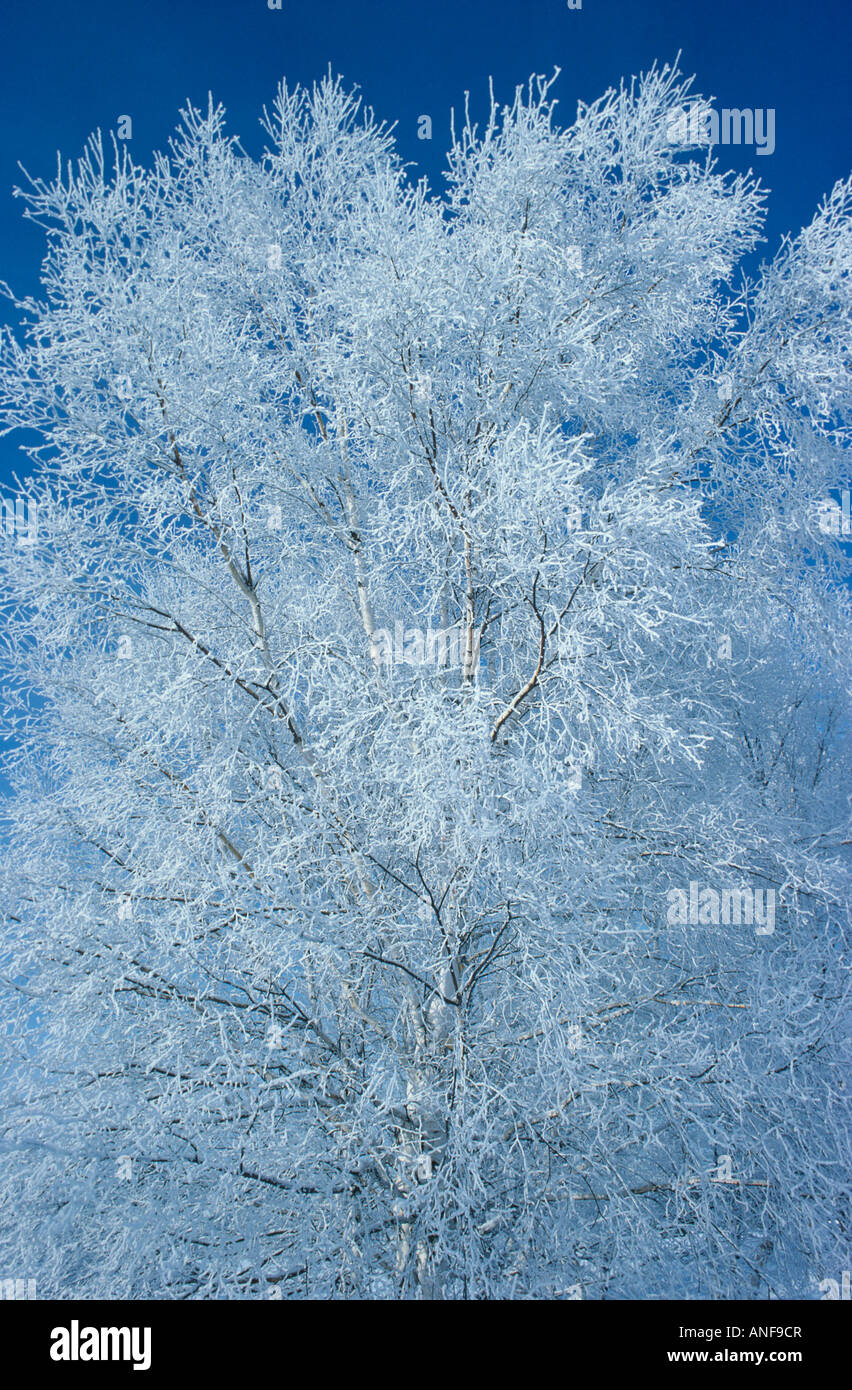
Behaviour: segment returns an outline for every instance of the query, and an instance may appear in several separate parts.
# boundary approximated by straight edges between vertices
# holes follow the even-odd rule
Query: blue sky
[[[766,252],[772,254],[782,233],[808,223],[820,197],[849,172],[852,117],[848,64],[852,21],[849,0],[643,0],[582,0],[582,9],[570,10],[565,0],[388,0],[314,0],[306,6],[283,0],[281,10],[269,10],[267,0],[40,0],[8,7],[0,62],[0,275],[20,293],[37,293],[43,239],[37,228],[21,220],[21,203],[12,197],[19,161],[34,175],[52,176],[58,149],[66,157],[78,155],[91,130],[115,128],[120,115],[133,117],[132,154],[144,164],[154,148],[164,146],[186,97],[205,105],[208,90],[228,108],[230,125],[251,152],[262,145],[257,116],[281,77],[307,84],[331,68],[355,85],[382,118],[398,122],[398,147],[434,183],[440,179],[452,105],[459,110],[469,89],[474,111],[485,110],[489,75],[501,100],[532,72],[563,71],[556,90],[564,123],[572,122],[578,100],[593,100],[610,86],[682,51],[681,67],[719,107],[775,108],[776,150],[766,158],[743,146],[718,149],[730,168],[754,167],[771,191]],[[27,470],[15,442],[0,440],[0,486],[12,466]],[[418,116],[432,116],[433,140],[417,140]]]

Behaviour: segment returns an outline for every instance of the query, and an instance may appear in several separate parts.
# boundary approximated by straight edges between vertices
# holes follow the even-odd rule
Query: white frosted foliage
[[[4,339],[0,383],[5,421],[39,436],[28,488],[39,526],[32,546],[3,536],[8,805],[0,981],[4,1018],[0,1268],[37,1273],[41,1296],[332,1298],[806,1297],[844,1265],[840,1029],[848,918],[849,546],[817,525],[816,508],[849,482],[850,185],[840,185],[753,285],[736,268],[761,238],[763,193],[667,138],[670,113],[696,98],[665,68],[557,123],[551,82],[537,80],[457,134],[442,195],[410,182],[388,135],[336,81],[280,94],[265,121],[268,153],[253,161],[227,133],[222,110],[187,111],[170,153],[146,170],[94,139],[81,162],[26,190],[29,214],[49,231],[41,301],[22,306],[27,328]]]

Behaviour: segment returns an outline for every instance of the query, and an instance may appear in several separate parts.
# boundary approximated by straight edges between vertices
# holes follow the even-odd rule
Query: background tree
[[[848,550],[819,527],[816,508],[848,477],[851,186],[842,184],[754,285],[733,276],[760,238],[762,195],[755,181],[721,174],[706,151],[672,147],[666,134],[690,87],[665,68],[556,124],[549,81],[535,80],[454,141],[444,194],[409,182],[386,131],[336,82],[277,95],[259,162],[225,134],[222,110],[188,111],[170,153],[145,171],[94,138],[79,165],[26,192],[29,215],[48,229],[44,303],[26,302],[24,336],[4,340],[2,384],[6,425],[33,430],[38,544],[5,540],[9,812],[2,1263],[38,1274],[40,1293],[82,1296],[488,1297],[809,1296],[846,1261],[839,1038],[848,889]],[[711,896],[743,889],[765,909],[758,921],[712,921]],[[696,884],[703,918],[681,922],[670,904]],[[455,634],[455,660],[442,662],[434,632]]]

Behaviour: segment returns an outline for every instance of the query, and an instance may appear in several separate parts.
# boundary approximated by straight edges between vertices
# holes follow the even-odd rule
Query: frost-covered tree
[[[39,1277],[39,1294],[84,1297],[811,1297],[847,1263],[840,1033],[848,904],[849,563],[844,537],[824,525],[825,507],[849,482],[852,183],[837,185],[810,226],[751,283],[736,268],[761,238],[763,195],[753,179],[721,173],[708,150],[671,144],[672,113],[690,103],[690,85],[665,68],[556,124],[551,82],[540,79],[456,137],[442,194],[411,182],[386,130],[331,78],[310,92],[280,88],[259,161],[226,134],[222,110],[187,111],[171,151],[145,170],[93,140],[80,163],[27,190],[28,215],[48,230],[42,300],[23,303],[24,328],[3,343],[5,425],[36,432],[27,497],[38,516],[35,544],[4,536],[8,818],[2,976],[5,1028],[0,1266]]]

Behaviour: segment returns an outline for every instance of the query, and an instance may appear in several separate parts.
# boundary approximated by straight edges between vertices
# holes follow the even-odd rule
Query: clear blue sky
[[[571,123],[578,99],[593,100],[608,87],[682,51],[681,67],[718,106],[775,108],[776,151],[758,158],[752,148],[725,146],[718,151],[731,168],[754,167],[771,191],[767,254],[774,250],[780,235],[809,221],[820,197],[852,167],[849,61],[852,24],[848,0],[582,0],[582,10],[570,10],[564,0],[314,0],[305,5],[283,0],[280,12],[257,0],[15,0],[4,15],[0,62],[0,275],[20,293],[36,292],[43,239],[37,228],[21,220],[21,203],[11,197],[19,160],[34,174],[51,176],[58,151],[76,157],[92,129],[110,130],[125,113],[133,119],[132,154],[141,163],[166,142],[186,97],[205,105],[208,90],[228,108],[230,125],[251,152],[262,145],[257,116],[283,74],[292,82],[310,83],[330,67],[362,91],[379,116],[398,123],[399,149],[436,183],[440,178],[452,104],[459,110],[469,89],[474,110],[485,110],[489,74],[501,99],[532,72],[563,71],[557,89],[563,122]],[[0,441],[0,485],[12,464],[27,468],[12,441]],[[417,140],[417,117],[432,115],[433,142]]]

